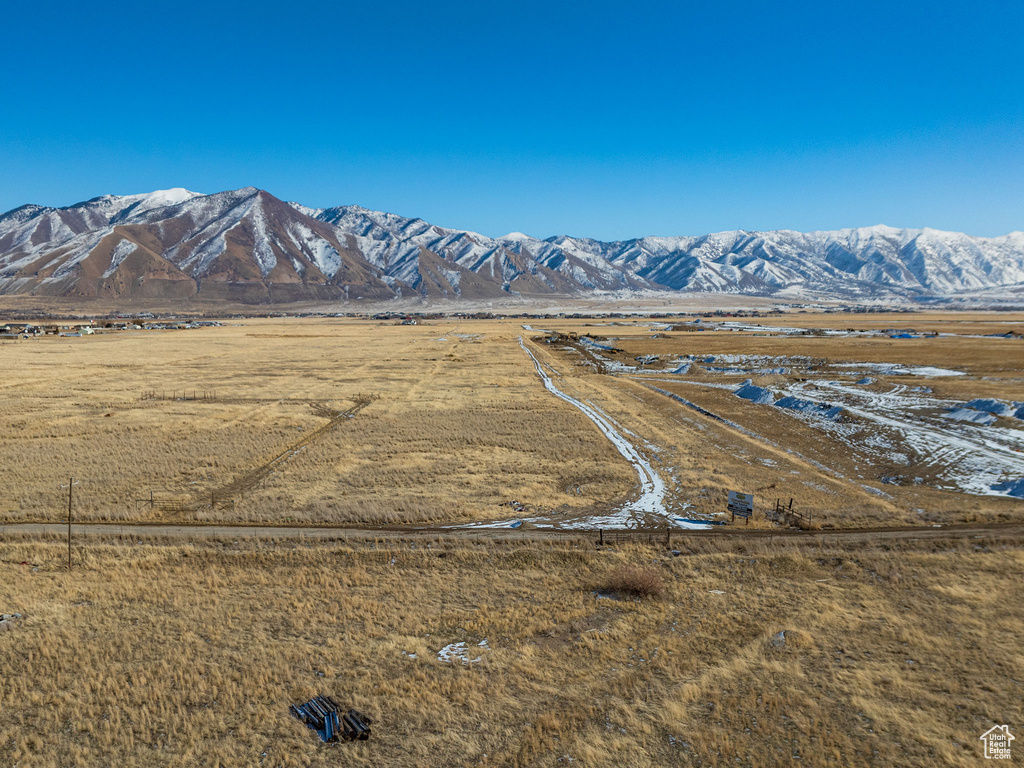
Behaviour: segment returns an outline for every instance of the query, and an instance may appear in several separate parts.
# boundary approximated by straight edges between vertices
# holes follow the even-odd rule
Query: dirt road
[[[637,514],[655,514],[667,517],[668,513],[665,507],[665,484],[650,462],[620,431],[609,416],[591,403],[586,403],[564,392],[556,387],[533,352],[527,347],[520,335],[518,344],[530,357],[545,388],[555,396],[573,406],[590,419],[628,462],[632,465],[638,476],[640,492],[637,498],[629,502],[616,514],[602,521],[595,520],[594,527],[620,527]]]
[[[350,536],[378,536],[382,537],[423,536],[534,539],[563,538],[596,538],[597,531],[541,529],[462,529],[431,526],[365,525],[331,526],[299,526],[200,524],[127,524],[86,522],[72,524],[72,536],[91,535],[147,537],[253,538],[325,539]],[[1024,537],[1024,522],[978,523],[934,527],[904,526],[806,531],[783,529],[746,529],[742,527],[719,527],[711,531],[674,529],[672,539],[679,541],[692,538],[753,539],[774,538],[785,539],[798,538],[827,541],[866,541],[870,540],[971,538],[977,536]],[[0,524],[0,542],[7,536],[63,536],[67,534],[67,523],[37,523]]]

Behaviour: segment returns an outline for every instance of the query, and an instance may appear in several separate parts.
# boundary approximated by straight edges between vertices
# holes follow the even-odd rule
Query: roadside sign
[[[749,518],[753,512],[753,505],[754,499],[753,495],[729,490],[727,510],[734,515]]]

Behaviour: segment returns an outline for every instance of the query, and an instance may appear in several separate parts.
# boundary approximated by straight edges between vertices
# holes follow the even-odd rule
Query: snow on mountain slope
[[[110,195],[65,209],[23,207],[0,218],[0,290],[31,290],[44,293],[69,291],[82,295],[135,293],[149,277],[161,280],[178,296],[191,282],[193,291],[236,293],[268,299],[271,291],[293,298],[337,297],[354,287],[356,295],[383,298],[394,295],[379,273],[357,253],[343,247],[335,230],[258,189],[250,187],[211,195],[201,195],[180,189],[116,198]],[[146,290],[156,290],[151,279]]]
[[[442,228],[423,221],[366,209],[359,206],[341,206],[322,210],[315,218],[330,224],[353,239],[354,244],[368,259],[390,276],[417,286],[420,253],[425,250],[437,255],[461,271],[482,275],[505,291],[517,290],[517,282],[531,287],[533,292],[572,292],[580,289],[650,287],[645,281],[637,280],[599,255],[584,252],[568,253],[548,242],[517,233],[496,240],[474,232]]]
[[[353,205],[322,209],[282,202],[265,191],[250,187],[205,196],[179,188],[129,196],[101,196],[63,209],[28,204],[0,216],[0,291],[133,293],[162,279],[175,290],[234,291],[268,300],[305,296],[389,296],[404,295],[481,297],[514,294],[568,294],[593,291],[658,289],[836,297],[1014,295],[1024,289],[1024,232],[989,239],[930,229],[913,230],[879,226],[805,233],[790,231],[735,231],[683,237],[646,237],[613,243],[563,235],[542,240],[516,231],[498,239]]]
[[[170,189],[151,193],[118,197],[109,195],[99,197],[64,208],[53,208],[34,205],[24,206],[0,217],[0,277],[34,264],[36,271],[52,269],[56,278],[64,277],[69,270],[97,246],[110,231],[112,223],[128,220],[132,215],[161,209],[200,196],[183,189]],[[54,254],[54,258],[44,259],[46,254]]]
[[[881,293],[940,294],[1024,282],[1024,234],[1014,233],[998,238],[977,238],[958,233],[933,230],[904,230],[878,226],[827,232],[803,233],[783,230],[771,232],[721,232],[698,237],[649,237],[614,244],[564,238],[555,241],[568,248],[600,254],[612,263],[654,283],[673,289],[751,292],[771,292],[782,288],[801,287],[833,295],[869,295]]]
[[[173,188],[166,190],[160,190],[146,194],[123,197],[118,200],[123,203],[128,202],[111,220],[121,220],[147,211],[154,210],[181,203],[204,195],[179,188]]]
[[[483,286],[490,284],[490,292],[495,295],[529,286],[532,292],[572,292],[577,286],[529,254],[527,242],[495,240],[474,232],[447,229],[429,224],[421,219],[411,219],[388,213],[373,211],[357,206],[342,206],[322,210],[316,218],[329,224],[348,237],[353,247],[388,276],[405,282],[417,290],[425,284],[420,257],[425,251],[440,257],[448,266],[433,270],[433,279],[443,275],[448,288],[455,294],[462,295],[462,278],[470,273],[483,277],[484,281],[476,281],[477,291],[489,292]],[[530,243],[544,244],[531,238]]]

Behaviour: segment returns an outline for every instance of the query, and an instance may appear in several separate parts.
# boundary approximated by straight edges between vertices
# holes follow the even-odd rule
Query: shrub
[[[660,571],[654,568],[641,568],[630,566],[619,566],[610,575],[607,590],[621,594],[630,595],[640,598],[653,597],[659,597],[665,593],[665,583]]]

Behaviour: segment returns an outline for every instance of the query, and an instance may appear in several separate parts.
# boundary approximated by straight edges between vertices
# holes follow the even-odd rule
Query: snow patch
[[[450,643],[438,651],[437,657],[441,662],[452,663],[458,661],[465,665],[478,663],[482,661],[482,655],[475,658],[470,658],[470,650],[466,642]],[[490,650],[486,638],[477,644],[477,648],[485,650]]]
[[[109,278],[117,269],[127,256],[136,250],[137,244],[132,241],[126,239],[122,239],[113,250],[110,264],[103,274],[103,278]]]
[[[1024,403],[1014,402],[1009,404],[993,399],[975,399],[965,403],[963,407],[1000,416],[1014,416],[1024,407]]]
[[[297,222],[293,226],[291,234],[293,240],[327,278],[332,278],[341,267],[342,259],[337,250],[326,240],[304,224]]]
[[[992,487],[993,490],[998,491],[1006,495],[1018,498],[1024,498],[1024,476],[1014,481],[1009,481],[1002,483],[994,484]]]

